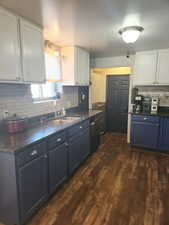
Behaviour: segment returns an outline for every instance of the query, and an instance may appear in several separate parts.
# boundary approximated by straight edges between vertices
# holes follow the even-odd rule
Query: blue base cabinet
[[[131,144],[134,146],[140,147],[153,149],[157,149],[158,148],[159,130],[160,125],[159,121],[159,117],[155,116],[146,116],[138,115],[134,115],[132,116],[131,133]]]
[[[133,122],[132,125],[132,143],[134,146],[143,147],[147,148],[156,149],[158,145],[159,125],[148,123]]]
[[[160,120],[160,128],[159,143],[159,149],[163,151],[169,152],[169,118],[165,117],[162,117]]]
[[[67,152],[67,148],[66,143],[63,143],[50,151],[49,154],[48,159],[49,157],[49,191],[51,195],[57,188],[60,185],[67,179],[68,175],[68,168],[67,164],[68,156],[67,158],[68,153]]]

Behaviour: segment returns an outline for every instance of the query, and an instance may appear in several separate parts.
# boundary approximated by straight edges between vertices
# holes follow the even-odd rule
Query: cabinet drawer
[[[132,120],[135,121],[144,122],[159,123],[160,119],[158,116],[151,116],[137,115],[132,115]]]
[[[68,129],[68,133],[69,137],[70,137],[77,134],[77,133],[82,132],[86,129],[89,128],[89,120],[82,122]]]
[[[50,137],[48,141],[48,147],[49,149],[53,149],[53,148],[58,146],[66,141],[66,134],[63,130],[63,132],[58,133]]]
[[[21,166],[30,161],[40,156],[41,155],[46,153],[46,142],[42,142],[37,144],[36,144],[32,146],[25,148],[22,152],[18,154],[17,159],[17,165],[20,166]]]

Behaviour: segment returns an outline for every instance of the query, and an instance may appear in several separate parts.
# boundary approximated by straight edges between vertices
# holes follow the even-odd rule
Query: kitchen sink
[[[56,121],[56,122],[61,124],[64,123],[71,123],[75,121],[80,120],[81,117],[71,117],[68,116],[61,118],[53,120]]]

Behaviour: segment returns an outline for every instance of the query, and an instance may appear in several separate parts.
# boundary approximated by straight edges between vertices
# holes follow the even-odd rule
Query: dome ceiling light
[[[119,33],[122,37],[123,41],[129,44],[129,43],[133,43],[137,41],[136,40],[139,38],[140,34],[144,29],[143,27],[139,26],[127,26],[129,27],[125,27],[120,30]]]

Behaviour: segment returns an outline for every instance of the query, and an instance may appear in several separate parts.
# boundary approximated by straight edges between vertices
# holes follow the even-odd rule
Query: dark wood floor
[[[126,136],[121,134],[106,134],[104,142],[97,153],[87,160],[84,164],[77,172],[70,181],[65,184],[54,196],[45,207],[42,208],[39,212],[32,220],[29,225],[169,225],[169,155],[136,149],[131,149],[126,143]]]

